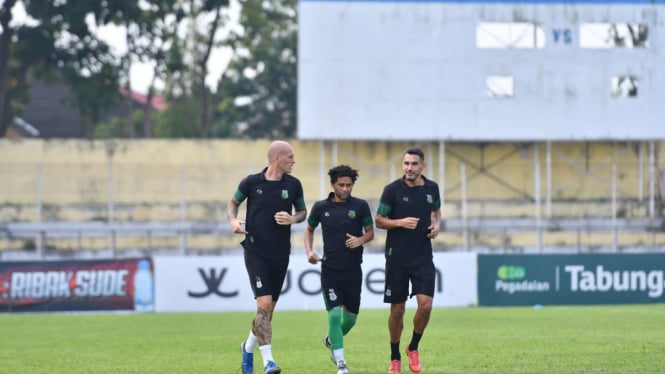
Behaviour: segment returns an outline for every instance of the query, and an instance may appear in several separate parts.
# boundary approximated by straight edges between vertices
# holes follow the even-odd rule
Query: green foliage
[[[167,111],[156,114],[156,120],[155,137],[162,138],[195,138],[200,136],[200,132],[198,119],[200,116],[200,107],[196,99],[190,96],[181,96],[183,97],[174,98]]]
[[[665,373],[665,304],[645,305],[547,307],[536,309],[527,307],[505,308],[435,308],[419,347],[424,373]],[[234,373],[240,372],[240,342],[247,337],[253,313],[165,313],[161,314],[54,314],[0,315],[4,338],[0,340],[0,371],[10,373]],[[322,373],[335,371],[329,359],[329,351],[320,343],[327,330],[326,313],[322,311],[280,312],[279,305],[273,320],[273,355],[285,373]],[[388,308],[378,310],[361,310],[356,326],[345,338],[345,357],[352,373],[386,373],[390,354],[387,325]],[[414,307],[408,306],[401,344],[402,352],[410,338]],[[255,355],[255,372],[261,372],[261,357],[257,348]],[[403,372],[409,372],[403,353]]]
[[[84,77],[72,69],[67,69],[63,71],[63,77],[72,89],[71,95],[72,99],[72,105],[78,108],[84,119],[87,124],[93,125],[99,122],[101,115],[122,104],[122,98],[118,91],[117,80],[117,70],[111,65],[102,65],[99,71]]]
[[[107,45],[96,37],[86,23],[86,19],[102,20],[109,11],[106,7],[109,2],[57,1],[58,0],[45,1],[23,0],[26,12],[36,22],[28,24],[21,24],[5,31],[12,34],[10,54],[0,54],[0,77],[8,73],[13,78],[11,85],[0,85],[0,97],[9,97],[9,107],[12,111],[9,117],[20,114],[20,110],[28,100],[27,95],[21,95],[16,92],[25,92],[28,82],[27,77],[29,73],[39,79],[46,76],[69,85],[73,93],[71,104],[80,110],[85,120],[91,125],[117,96],[117,72],[113,65],[113,58]],[[6,113],[0,113],[0,118],[7,117]],[[6,109],[0,106],[0,112]],[[3,133],[6,128],[0,127]]]
[[[107,122],[98,124],[93,131],[93,138],[102,139],[106,139],[118,137],[122,133],[125,126],[126,120],[117,117],[113,117]]]
[[[129,50],[122,60],[125,79],[129,76],[131,61],[150,61],[154,66],[152,72],[157,80],[163,81],[166,85],[164,94],[170,101],[179,100],[195,100],[201,107],[196,111],[207,114],[196,117],[184,117],[178,113],[174,118],[168,118],[166,126],[162,126],[161,132],[153,132],[153,113],[147,110],[144,117],[143,134],[148,137],[155,136],[175,137],[177,133],[187,137],[207,137],[209,133],[209,90],[204,84],[211,49],[215,43],[215,33],[227,19],[221,8],[228,7],[228,0],[145,0],[137,11],[117,21],[130,30],[131,36],[128,40]],[[174,122],[175,118],[187,118],[186,122]],[[205,21],[206,29],[192,25],[202,26]],[[148,91],[154,93],[152,85]],[[189,106],[184,106],[190,114]]]
[[[242,9],[240,19],[244,31],[230,35],[228,43],[234,50],[234,56],[222,77],[218,89],[219,104],[215,118],[217,132],[232,131],[232,136],[255,138],[268,138],[293,137],[296,131],[297,115],[296,101],[297,81],[297,45],[296,0],[241,0]]]
[[[127,118],[112,117],[106,122],[99,123],[94,129],[93,134],[93,138],[101,139],[105,139],[127,137]],[[143,112],[140,110],[135,110],[132,115],[132,123],[135,133],[139,133],[143,122]]]
[[[8,36],[9,53],[0,53],[0,101],[7,96],[10,112],[0,104],[0,118],[9,118],[19,114],[28,102],[28,76],[68,85],[72,93],[68,104],[78,109],[88,125],[88,135],[98,137],[143,135],[147,137],[224,137],[231,136],[258,138],[294,137],[296,128],[296,81],[297,31],[296,16],[297,0],[241,0],[241,32],[231,34],[224,44],[234,50],[234,58],[222,79],[215,97],[204,84],[211,48],[220,46],[220,40],[213,35],[228,21],[228,14],[221,11],[229,6],[229,0],[143,0],[93,1],[23,0],[27,14],[35,22],[5,28],[4,36]],[[141,128],[128,127],[129,131],[122,131],[119,119],[96,126],[107,111],[123,105],[117,91],[118,86],[129,79],[129,68],[138,61],[153,61],[155,77],[167,83],[164,94],[173,103],[167,115],[155,115],[149,110],[144,111]],[[91,26],[103,26],[111,23],[124,27],[128,30],[128,52],[121,56],[114,55],[106,44],[95,35]],[[186,28],[188,23],[214,18],[206,29]],[[0,9],[1,19],[8,23],[9,12],[5,11],[14,1],[8,1]],[[177,30],[189,29],[184,37]]]

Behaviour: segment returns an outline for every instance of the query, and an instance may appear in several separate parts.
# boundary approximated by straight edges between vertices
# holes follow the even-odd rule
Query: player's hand
[[[430,224],[432,225],[428,226],[428,231],[427,238],[433,239],[434,238],[438,235],[440,226],[434,224]]]
[[[234,233],[245,234],[249,233],[245,230],[245,221],[240,219],[232,219],[230,222],[233,234]]]
[[[414,229],[415,229],[419,221],[419,218],[411,217],[407,217],[402,219],[401,218],[402,227],[413,230]]]
[[[360,238],[354,236],[347,233],[346,232],[347,239],[345,242],[346,247],[352,249],[359,247],[363,244]]]
[[[276,223],[280,225],[290,225],[294,222],[292,220],[293,218],[288,212],[282,211],[275,213],[274,218]]]
[[[316,252],[312,251],[307,253],[308,262],[315,265],[316,264],[321,261],[321,258]]]

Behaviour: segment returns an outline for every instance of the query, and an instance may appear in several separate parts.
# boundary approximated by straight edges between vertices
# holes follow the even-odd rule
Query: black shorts
[[[321,279],[322,294],[326,309],[326,311],[338,306],[344,305],[348,311],[354,314],[358,314],[359,312],[362,283],[362,271],[360,267],[358,269],[344,270],[338,270],[322,268]]]
[[[405,302],[408,297],[418,294],[422,294],[432,297],[434,296],[436,271],[432,261],[424,262],[414,266],[405,266],[402,261],[393,261],[387,260],[386,267],[384,295],[384,303],[398,304]],[[409,281],[411,284],[411,291],[409,294]]]
[[[289,261],[288,257],[283,260],[267,260],[248,251],[244,251],[244,256],[245,264],[251,287],[255,298],[262,296],[271,295],[274,302],[278,300],[286,277]]]

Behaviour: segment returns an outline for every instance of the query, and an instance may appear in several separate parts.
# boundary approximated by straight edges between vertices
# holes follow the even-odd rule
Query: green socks
[[[357,319],[357,315],[343,310],[341,307],[336,307],[328,310],[328,334],[332,350],[343,348],[343,336],[349,332],[355,324]]]

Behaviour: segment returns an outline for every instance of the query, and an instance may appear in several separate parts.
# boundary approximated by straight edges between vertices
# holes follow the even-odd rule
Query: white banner
[[[255,304],[248,280],[242,255],[228,255],[211,257],[173,257],[157,256],[153,258],[155,273],[155,311],[160,312],[190,312],[255,311]],[[475,253],[436,253],[434,259],[437,272],[437,281],[434,299],[434,307],[456,307],[477,305],[477,257]],[[304,254],[298,255],[293,254],[291,258],[288,273],[278,305],[279,310],[323,310],[324,306],[320,288],[320,265],[312,265],[307,262]],[[383,308],[388,306],[383,303],[384,265],[384,254],[365,254],[363,266],[363,284],[361,308]],[[407,303],[415,305],[415,299],[410,299]]]

